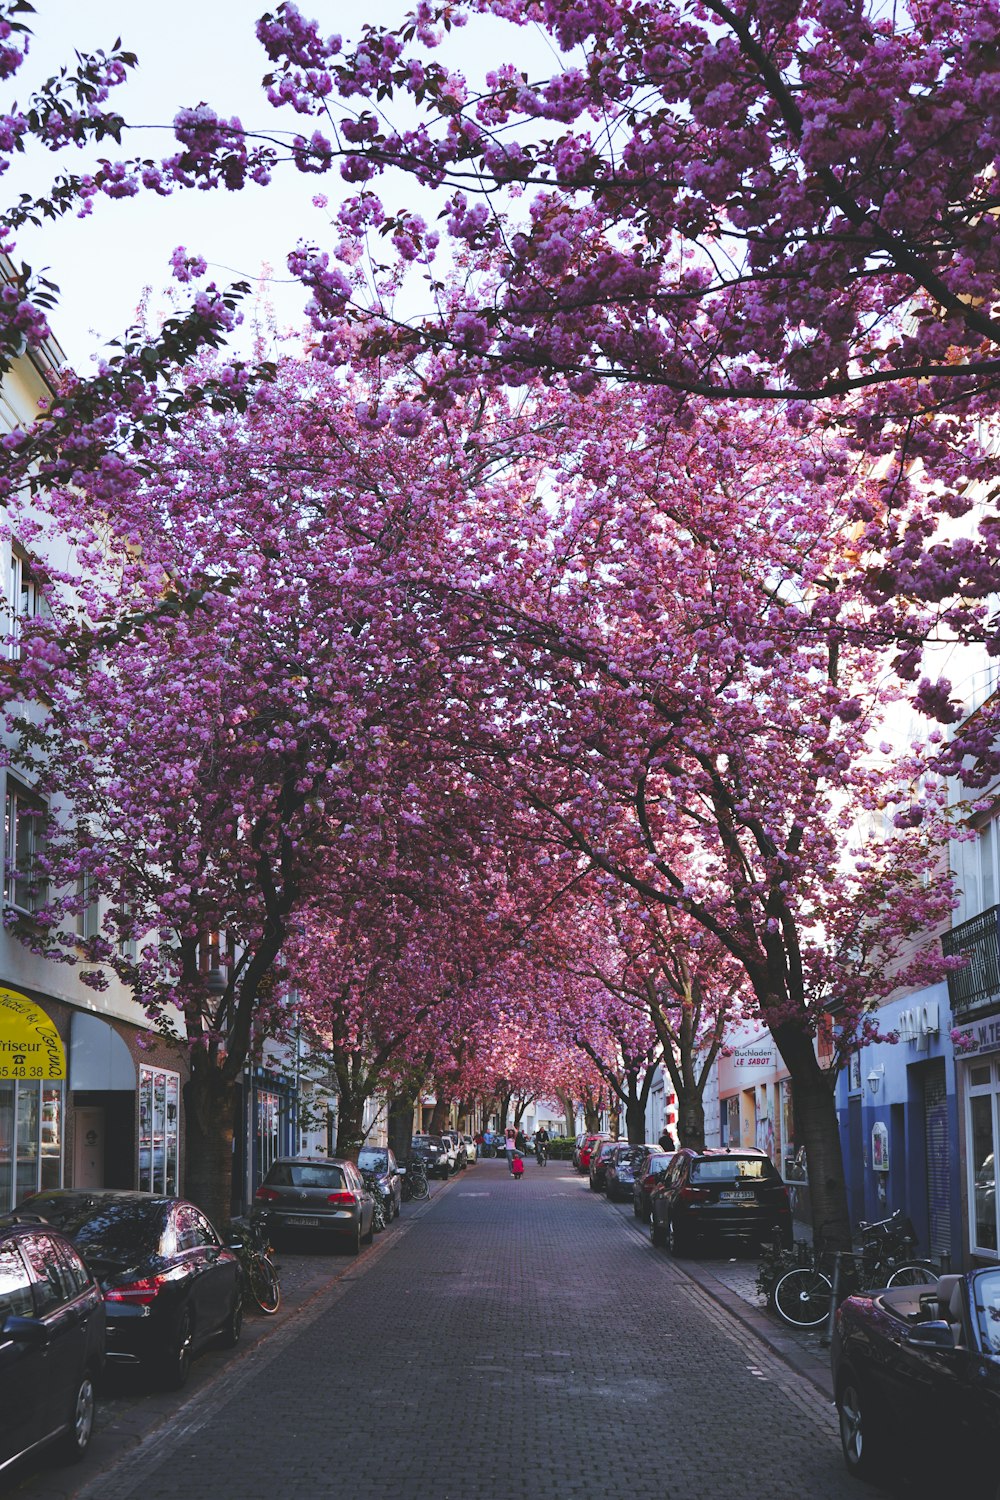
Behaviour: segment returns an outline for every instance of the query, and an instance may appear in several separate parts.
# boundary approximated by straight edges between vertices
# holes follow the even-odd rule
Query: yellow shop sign
[[[66,1064],[65,1051],[55,1025],[37,1004],[18,992],[0,987],[0,1080],[62,1080],[66,1078]]]

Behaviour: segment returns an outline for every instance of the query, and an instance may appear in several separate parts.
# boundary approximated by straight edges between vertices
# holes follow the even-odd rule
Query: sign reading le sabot
[[[26,996],[15,991],[0,987],[0,1080],[52,1081],[66,1079],[66,1064],[65,1051],[55,1025],[40,1007]]]

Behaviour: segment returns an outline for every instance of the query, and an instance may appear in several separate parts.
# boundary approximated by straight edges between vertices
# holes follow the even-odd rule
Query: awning
[[[67,1070],[65,1051],[56,1027],[40,1006],[21,993],[0,987],[0,1080],[49,1081],[65,1079]]]

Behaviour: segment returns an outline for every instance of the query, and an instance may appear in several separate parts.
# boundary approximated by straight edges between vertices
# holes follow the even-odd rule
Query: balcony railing
[[[942,935],[942,948],[946,956],[959,956],[966,959],[966,965],[948,975],[949,998],[955,1021],[959,1022],[1000,1010],[1000,906],[994,906]]]

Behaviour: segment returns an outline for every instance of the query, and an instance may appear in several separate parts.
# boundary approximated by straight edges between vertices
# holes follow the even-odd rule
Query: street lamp
[[[883,1079],[885,1070],[883,1064],[873,1067],[867,1077],[867,1083],[873,1098],[877,1097],[882,1079]]]

